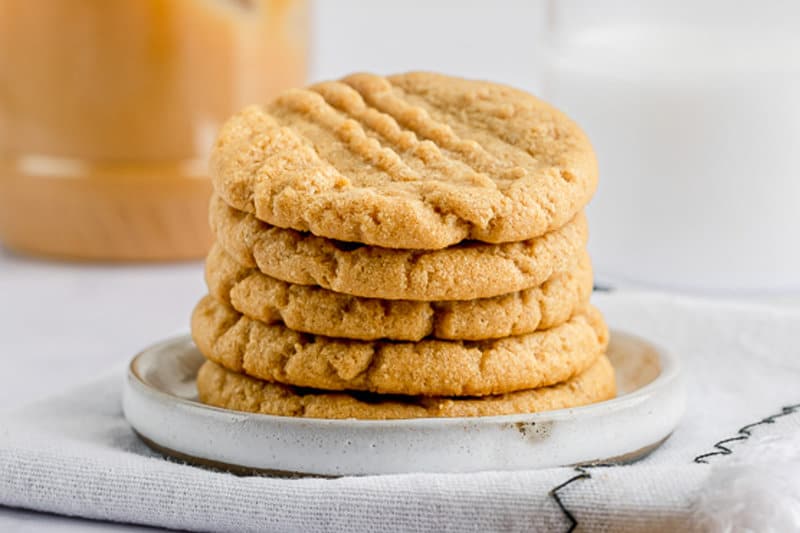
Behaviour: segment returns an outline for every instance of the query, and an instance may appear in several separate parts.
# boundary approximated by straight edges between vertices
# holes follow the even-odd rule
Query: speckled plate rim
[[[516,427],[565,422],[573,425],[580,420],[602,419],[643,407],[657,396],[665,397],[665,389],[670,389],[671,400],[675,405],[670,411],[669,420],[661,421],[658,430],[650,431],[658,436],[635,447],[616,447],[614,453],[602,453],[561,464],[619,459],[622,463],[634,460],[649,453],[666,439],[675,427],[685,407],[685,396],[680,358],[642,338],[613,329],[611,338],[641,344],[657,354],[660,371],[651,381],[633,391],[626,392],[611,400],[586,406],[535,413],[483,417],[429,418],[385,420],[327,419],[298,418],[234,411],[201,404],[197,400],[170,394],[150,384],[137,370],[137,362],[148,353],[189,342],[188,335],[175,336],[150,346],[135,356],[128,367],[123,398],[123,408],[130,423],[149,445],[160,452],[185,459],[189,457],[204,465],[219,465],[223,468],[234,466],[243,471],[294,472],[317,475],[333,475],[389,472],[355,472],[335,470],[331,472],[307,471],[295,467],[281,468],[244,464],[239,461],[222,460],[218,457],[199,456],[174,445],[170,446],[140,427],[134,417],[129,416],[128,396],[150,397],[163,405],[179,406],[189,417],[224,417],[228,420],[247,420],[257,425],[275,426],[290,431],[307,432],[311,429],[322,433],[353,434],[387,431],[459,431],[466,428],[496,427]],[[464,471],[461,469],[445,468],[440,471]],[[480,470],[505,468],[489,467]]]

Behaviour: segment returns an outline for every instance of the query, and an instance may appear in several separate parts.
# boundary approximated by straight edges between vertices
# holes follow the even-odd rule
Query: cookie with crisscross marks
[[[441,249],[467,239],[495,243],[531,239],[563,226],[582,210],[594,192],[597,180],[597,165],[591,145],[579,127],[559,111],[531,95],[503,85],[426,73],[411,73],[385,77],[361,74],[286,92],[268,105],[248,107],[224,125],[212,154],[211,174],[216,191],[230,205],[275,226],[305,231],[328,238],[392,248]]]

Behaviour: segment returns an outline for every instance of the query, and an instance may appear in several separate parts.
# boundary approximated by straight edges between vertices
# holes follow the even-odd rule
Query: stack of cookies
[[[411,73],[384,78],[364,73],[287,92],[269,105],[247,108],[224,125],[212,157],[212,176],[216,192],[209,209],[216,242],[206,261],[208,295],[196,306],[192,321],[193,340],[207,359],[197,378],[201,402],[231,409],[297,417],[375,419],[498,415],[564,408],[609,399],[615,392],[613,369],[605,355],[609,335],[601,314],[588,303],[593,283],[591,265],[585,249],[588,232],[583,210],[596,188],[597,169],[593,151],[583,132],[563,114],[528,94],[509,87],[427,73]]]

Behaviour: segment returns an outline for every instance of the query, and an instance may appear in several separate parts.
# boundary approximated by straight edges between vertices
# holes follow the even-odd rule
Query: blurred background
[[[0,353],[16,365],[0,379],[0,407],[11,406],[127,360],[138,348],[187,326],[190,309],[203,292],[201,259],[211,241],[206,223],[208,152],[221,121],[247,103],[266,101],[281,89],[361,70],[383,73],[425,69],[512,84],[554,103],[582,125],[595,145],[601,170],[599,190],[589,210],[592,234],[590,246],[599,285],[623,289],[644,287],[800,306],[800,178],[796,156],[800,143],[800,2],[773,0],[767,2],[574,0],[495,1],[241,0],[0,0],[0,241]]]

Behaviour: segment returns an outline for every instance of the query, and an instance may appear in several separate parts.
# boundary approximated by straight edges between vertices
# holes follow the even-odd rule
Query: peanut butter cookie
[[[210,206],[210,223],[219,244],[238,262],[246,266],[256,266],[267,275],[288,282],[303,285],[315,285],[341,293],[371,298],[432,301],[486,298],[518,291],[541,285],[555,273],[568,270],[585,247],[589,235],[585,216],[582,211],[564,226],[534,239],[495,245],[470,241],[439,250],[400,250],[346,243],[269,225],[258,220],[254,216],[230,207],[218,197],[213,197]]]
[[[472,417],[528,413],[576,407],[613,398],[616,394],[614,372],[606,356],[600,356],[587,370],[565,382],[547,387],[492,396],[463,398],[382,396],[365,393],[334,393],[298,388],[260,380],[230,371],[215,363],[208,361],[200,369],[197,382],[200,400],[204,403],[233,410],[294,417],[337,419],[394,419],[436,417]]]
[[[588,303],[592,288],[592,271],[588,253],[581,253],[570,270],[557,273],[541,286],[492,298],[433,302],[364,298],[337,293],[317,286],[296,285],[267,276],[256,269],[239,264],[215,244],[206,261],[206,279],[211,295],[249,317],[268,324],[281,322],[291,329],[307,333],[360,340],[386,339],[416,341],[426,337],[461,340],[482,340],[523,334],[560,325]]]
[[[192,333],[195,343],[204,356],[236,372],[242,372],[254,377],[296,386],[330,390],[360,390],[390,394],[441,396],[490,395],[545,386],[564,381],[583,371],[605,352],[608,340],[607,328],[599,311],[590,306],[563,324],[550,329],[522,335],[477,342],[427,339],[418,342],[360,341],[318,336],[298,332],[279,324],[269,325],[247,317],[209,296],[200,301],[192,316]]]
[[[498,243],[531,239],[561,227],[582,210],[596,189],[597,165],[593,149],[581,129],[562,113],[528,93],[498,84],[456,78],[432,73],[409,73],[386,77],[361,74],[286,92],[267,106],[251,106],[229,120],[222,129],[212,153],[211,174],[216,191],[231,205],[273,225],[303,231],[330,238],[390,248],[441,249],[467,239]]]

